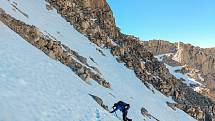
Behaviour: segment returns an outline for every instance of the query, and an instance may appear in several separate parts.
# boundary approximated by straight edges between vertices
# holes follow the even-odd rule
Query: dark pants
[[[131,119],[127,118],[127,116],[128,110],[125,109],[122,111],[123,115],[123,121],[131,121]]]

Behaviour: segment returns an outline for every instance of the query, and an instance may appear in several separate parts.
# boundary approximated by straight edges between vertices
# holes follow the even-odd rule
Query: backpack
[[[127,110],[130,108],[130,105],[122,101],[120,101],[116,103],[115,102],[114,107],[119,106],[121,106]]]

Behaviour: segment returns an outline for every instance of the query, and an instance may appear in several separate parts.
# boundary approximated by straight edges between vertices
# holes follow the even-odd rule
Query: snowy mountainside
[[[0,105],[1,109],[0,114],[0,120],[7,121],[30,121],[37,120],[52,121],[54,120],[59,121],[63,120],[67,121],[76,120],[96,120],[96,116],[94,116],[97,110],[99,110],[101,116],[107,120],[118,120],[103,110],[99,107],[97,105],[88,94],[90,92],[87,85],[80,80],[80,78],[74,74],[67,68],[58,62],[51,59],[44,54],[40,51],[26,42],[19,36],[4,25],[0,22],[1,28],[0,32],[1,34],[1,44],[0,46],[2,50],[0,53],[1,57],[0,62],[0,79],[1,83],[0,90],[1,90],[0,97]],[[91,103],[85,103],[87,102],[93,102]]]
[[[27,24],[36,26],[41,32],[59,41],[86,58],[88,63],[98,69],[101,74],[101,76],[111,84],[111,88],[104,88],[91,79],[88,84],[82,80],[66,66],[56,60],[52,59],[20,37],[20,35],[11,30],[0,21],[0,39],[1,45],[0,58],[0,105],[1,109],[0,114],[0,120],[7,121],[27,121],[31,120],[48,121],[118,121],[119,119],[105,110],[93,100],[89,94],[95,95],[101,98],[111,111],[112,104],[120,100],[122,100],[132,105],[127,116],[135,121],[143,121],[141,120],[151,121],[156,120],[150,117],[144,117],[141,113],[141,108],[146,108],[151,115],[162,121],[192,121],[196,120],[181,110],[173,110],[168,106],[166,102],[174,102],[171,97],[167,97],[152,87],[153,92],[146,87],[136,76],[133,71],[118,63],[115,57],[111,54],[109,49],[101,48],[90,42],[87,37],[77,31],[54,10],[49,12],[46,8],[46,2],[42,0],[0,0],[0,6],[5,12],[19,20],[23,21]],[[13,5],[17,5],[15,10]],[[116,113],[121,116],[120,112]]]

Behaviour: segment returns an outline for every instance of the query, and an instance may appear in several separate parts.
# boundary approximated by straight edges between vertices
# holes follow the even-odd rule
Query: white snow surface
[[[202,83],[203,82],[205,81],[203,77],[202,78],[201,74],[198,74],[198,76]]]
[[[170,56],[174,53],[168,53],[164,54],[156,55],[154,57],[158,59],[158,61],[161,61],[159,62],[163,61],[165,55],[166,56]]]
[[[159,92],[155,90],[155,95],[151,90],[147,89],[143,83],[136,77],[133,71],[128,69],[122,64],[117,63],[116,59],[110,54],[110,50],[102,49],[106,56],[102,56],[96,49],[96,45],[92,44],[86,37],[78,32],[54,11],[47,11],[45,5],[45,1],[41,0],[10,0],[11,3],[16,2],[19,9],[29,15],[29,19],[25,17],[17,11],[12,10],[12,7],[7,0],[0,0],[0,7],[2,8],[8,13],[16,18],[25,22],[30,25],[34,25],[42,31],[50,34],[60,41],[79,53],[81,55],[88,58],[88,63],[98,68],[104,78],[111,83],[112,87],[111,89],[107,89],[99,85],[92,80],[90,85],[87,84],[76,75],[67,67],[60,63],[48,57],[41,51],[29,44],[18,35],[0,22],[0,58],[0,121],[120,121],[114,115],[109,113],[100,107],[88,94],[93,94],[103,99],[104,103],[110,107],[116,102],[120,100],[124,101],[130,104],[131,106],[128,113],[128,117],[133,119],[133,121],[151,121],[155,120],[141,116],[140,109],[143,107],[147,109],[152,115],[161,121],[196,121],[194,119],[182,111],[178,110],[174,111],[166,105],[166,101],[173,102],[171,98],[163,95]],[[97,64],[90,61],[89,57],[93,58]],[[118,110],[117,114],[121,117],[121,113]]]
[[[196,84],[203,85],[201,83],[190,77],[186,74],[178,73],[174,71],[179,70],[183,69],[182,68],[182,66],[177,66],[175,67],[165,64],[167,68],[168,68],[170,73],[176,77],[177,79],[181,79],[181,78],[185,80],[185,82],[183,83],[185,83],[189,86],[191,84]]]

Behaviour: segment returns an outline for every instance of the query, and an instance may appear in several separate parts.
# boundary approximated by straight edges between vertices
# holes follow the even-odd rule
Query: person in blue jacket
[[[122,112],[123,116],[123,121],[133,121],[131,119],[127,118],[127,114],[130,107],[130,105],[122,101],[118,101],[120,102],[115,103],[113,107],[113,111],[109,112],[112,113],[113,113],[117,111],[118,110],[120,110]]]

